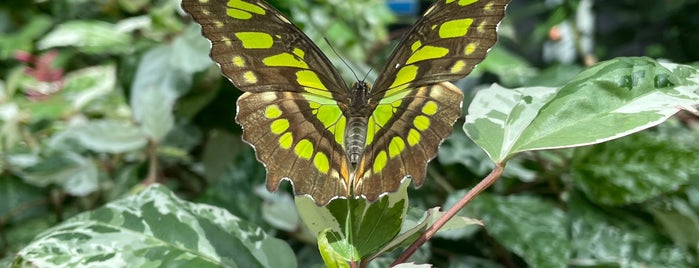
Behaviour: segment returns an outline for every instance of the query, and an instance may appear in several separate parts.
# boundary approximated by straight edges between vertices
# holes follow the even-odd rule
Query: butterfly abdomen
[[[345,132],[345,148],[351,164],[355,165],[359,160],[360,156],[362,155],[366,137],[367,129],[367,123],[368,119],[365,117],[349,117],[347,125]]]

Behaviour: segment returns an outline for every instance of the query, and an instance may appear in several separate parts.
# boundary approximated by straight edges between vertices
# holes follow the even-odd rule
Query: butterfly
[[[461,115],[462,91],[449,82],[464,77],[481,61],[497,39],[496,28],[503,17],[507,0],[439,0],[432,5],[401,40],[379,73],[373,87],[365,81],[358,81],[349,86],[319,48],[283,14],[262,0],[183,0],[182,6],[202,27],[202,33],[212,44],[210,56],[219,66],[226,77],[238,88],[245,92],[238,99],[236,121],[243,127],[243,140],[253,146],[258,160],[265,165],[267,172],[266,185],[268,190],[276,191],[283,179],[291,181],[295,195],[309,195],[320,207],[335,198],[363,197],[372,202],[385,193],[396,191],[404,178],[411,177],[415,186],[420,187],[424,181],[427,163],[434,158],[441,143],[451,133],[453,124]]]

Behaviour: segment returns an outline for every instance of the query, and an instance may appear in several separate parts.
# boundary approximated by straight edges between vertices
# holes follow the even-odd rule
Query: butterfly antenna
[[[330,47],[331,49],[338,58],[342,61],[344,65],[346,65],[358,81],[365,81],[363,80],[359,80],[358,76],[356,74],[353,69],[344,59],[335,49],[334,47],[327,38],[328,37],[323,37],[325,41]]]
[[[368,76],[371,72],[373,70],[373,66],[372,65],[361,81],[365,81],[366,80]]]

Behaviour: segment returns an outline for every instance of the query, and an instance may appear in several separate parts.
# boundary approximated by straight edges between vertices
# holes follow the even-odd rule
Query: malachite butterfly
[[[258,160],[267,167],[267,190],[276,191],[284,178],[292,182],[295,194],[311,196],[318,205],[324,205],[334,198],[361,196],[372,202],[385,193],[396,191],[403,179],[409,175],[418,188],[424,181],[427,163],[435,156],[441,142],[451,133],[453,124],[461,115],[462,91],[447,81],[463,78],[481,61],[497,39],[496,28],[503,16],[508,0],[439,0],[432,5],[398,44],[372,87],[360,80],[349,87],[319,48],[285,16],[263,0],[184,0],[182,6],[202,27],[202,34],[212,42],[211,57],[235,86],[246,92],[237,100],[238,110],[236,121],[243,126],[243,139],[254,147]]]

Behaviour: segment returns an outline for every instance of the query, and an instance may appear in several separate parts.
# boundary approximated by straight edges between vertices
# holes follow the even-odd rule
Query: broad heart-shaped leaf
[[[19,252],[14,263],[15,267],[201,267],[296,267],[296,259],[290,247],[282,241],[268,236],[258,227],[253,226],[241,220],[222,209],[207,205],[190,203],[179,199],[165,187],[156,185],[150,187],[135,195],[108,204],[93,211],[84,213],[70,219],[61,224],[42,233],[31,243]]]
[[[300,217],[313,234],[318,235],[319,246],[324,258],[333,257],[325,261],[328,266],[335,262],[360,261],[375,253],[387,243],[393,239],[400,230],[408,207],[407,187],[410,183],[410,179],[404,179],[398,191],[386,195],[371,203],[362,198],[340,199],[334,199],[328,205],[320,207],[310,198],[306,196],[296,196],[297,209]]]
[[[699,174],[699,132],[689,130],[677,120],[672,119],[650,131],[645,131],[620,139],[593,146],[576,149],[571,161],[571,171],[570,176],[575,187],[583,191],[594,203],[618,206],[633,203],[644,203],[656,199],[659,195],[675,191],[695,180]]]
[[[661,123],[681,109],[694,110],[691,106],[699,104],[699,76],[696,69],[689,66],[670,64],[662,64],[647,58],[620,58],[600,63],[582,72],[561,88],[534,87],[530,88],[506,89],[495,85],[478,93],[469,107],[464,128],[465,132],[497,162],[502,162],[518,152],[542,149],[572,147],[599,143],[634,133]]]

